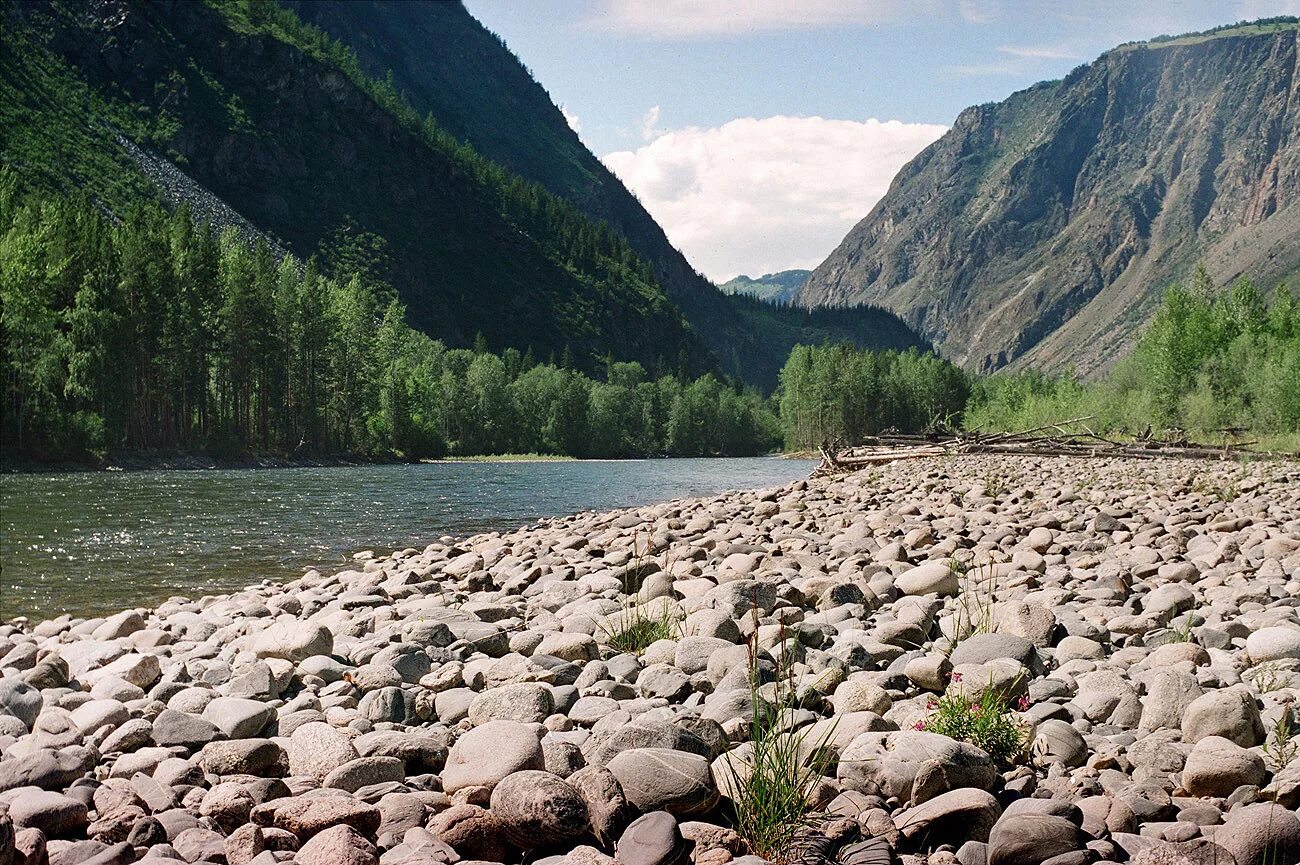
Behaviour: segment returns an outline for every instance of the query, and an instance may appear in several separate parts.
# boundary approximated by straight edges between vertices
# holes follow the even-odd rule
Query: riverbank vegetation
[[[219,235],[181,210],[170,214],[157,206],[138,207],[117,224],[84,198],[19,197],[12,173],[0,175],[0,299],[3,303],[3,418],[0,440],[7,459],[64,460],[134,452],[272,453],[304,457],[325,454],[422,457],[509,453],[542,453],[589,457],[766,453],[779,443],[779,429],[763,398],[709,375],[689,380],[661,369],[651,376],[640,364],[608,362],[601,380],[579,372],[567,355],[541,362],[527,353],[449,347],[406,326],[404,309],[387,286],[355,272],[321,272],[315,262],[275,256],[265,243],[249,244],[232,230]]]
[[[851,443],[889,428],[914,433],[940,422],[956,422],[970,394],[971,377],[961,369],[931,352],[874,352],[843,344],[820,346],[797,346],[781,372],[777,400],[787,450],[815,450],[825,441]]]
[[[885,430],[916,432],[936,427],[1010,431],[1087,415],[1097,432],[1162,437],[1170,430],[1204,438],[1258,434],[1285,450],[1300,445],[1300,303],[1282,286],[1267,299],[1248,279],[1217,293],[1201,269],[1186,287],[1174,286],[1132,353],[1099,382],[1027,372],[979,378],[927,351],[868,351],[843,344],[794,347],[770,399],[710,374],[696,377],[609,358],[595,376],[578,369],[568,354],[543,360],[526,351],[450,347],[411,328],[393,291],[363,264],[321,267],[192,220],[186,211],[143,205],[116,222],[85,197],[20,197],[14,175],[0,169],[0,364],[3,392],[0,444],[9,463],[85,460],[136,453],[412,459],[517,454],[598,458],[762,454],[778,448],[812,451],[827,440],[849,443]]]
[[[1300,445],[1300,303],[1285,285],[1266,295],[1246,277],[1222,292],[1214,288],[1204,270],[1198,268],[1187,284],[1173,286],[1132,352],[1100,380],[1086,383],[1071,375],[1052,377],[1033,371],[974,379],[963,422],[967,428],[989,431],[1031,428],[1076,417],[1091,417],[1089,423],[1096,432],[1162,437],[1183,435],[1209,442],[1247,436],[1293,450]]]

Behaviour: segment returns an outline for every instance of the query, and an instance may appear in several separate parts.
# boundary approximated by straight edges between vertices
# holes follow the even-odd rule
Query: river
[[[87,616],[154,604],[172,595],[198,596],[232,590],[266,579],[293,579],[305,566],[340,567],[352,552],[369,548],[381,553],[410,546],[421,547],[443,535],[464,536],[484,531],[516,529],[544,517],[782,484],[809,475],[813,462],[773,458],[615,461],[446,463],[317,468],[11,474],[0,477],[0,622],[24,615],[38,621],[66,613]]]

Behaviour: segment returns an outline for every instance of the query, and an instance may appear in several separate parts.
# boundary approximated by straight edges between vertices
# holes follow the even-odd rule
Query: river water
[[[484,531],[514,529],[546,517],[782,484],[809,475],[813,462],[773,458],[736,458],[587,462],[448,463],[316,468],[13,474],[0,477],[0,622],[20,615],[43,620],[65,612],[93,616],[128,607],[152,605],[172,595],[197,596],[236,589],[263,579],[291,580],[306,566],[339,567],[352,552],[369,548],[381,553],[410,546],[421,547],[443,535],[464,536]]]

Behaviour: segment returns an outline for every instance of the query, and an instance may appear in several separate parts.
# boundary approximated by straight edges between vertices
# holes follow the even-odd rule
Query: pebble
[[[292,582],[79,620],[0,626],[0,847],[31,863],[225,862],[229,865],[415,865],[532,860],[579,865],[762,865],[728,822],[737,782],[752,771],[752,659],[758,659],[759,703],[777,697],[776,670],[790,686],[781,727],[832,759],[806,789],[811,820],[798,834],[832,860],[857,865],[1082,865],[1100,862],[1300,862],[1300,761],[1285,762],[1276,731],[1295,730],[1300,680],[1300,474],[1293,464],[968,456],[953,460],[915,460],[773,488],[551,519],[517,532],[450,538],[383,556],[366,553],[332,574],[311,569]],[[999,764],[978,746],[925,730],[939,700],[969,699],[992,689],[1023,738],[1024,751]],[[641,620],[662,628],[650,645],[614,647],[616,628]]]

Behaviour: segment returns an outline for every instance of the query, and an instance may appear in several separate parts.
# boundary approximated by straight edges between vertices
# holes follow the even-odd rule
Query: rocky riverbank
[[[752,802],[757,776],[771,793],[772,743],[792,742],[810,771],[795,779],[810,814],[784,846],[803,861],[983,865],[1294,865],[1300,861],[1300,761],[1290,740],[1300,688],[1300,464],[977,457],[910,462],[787,487],[558,519],[515,533],[449,539],[382,558],[361,552],[350,570],[94,619],[0,628],[0,850],[0,865],[154,863],[425,865],[473,861],[665,865],[761,863],[736,827],[736,800]],[[1009,751],[985,740],[994,726],[1013,739]]]

